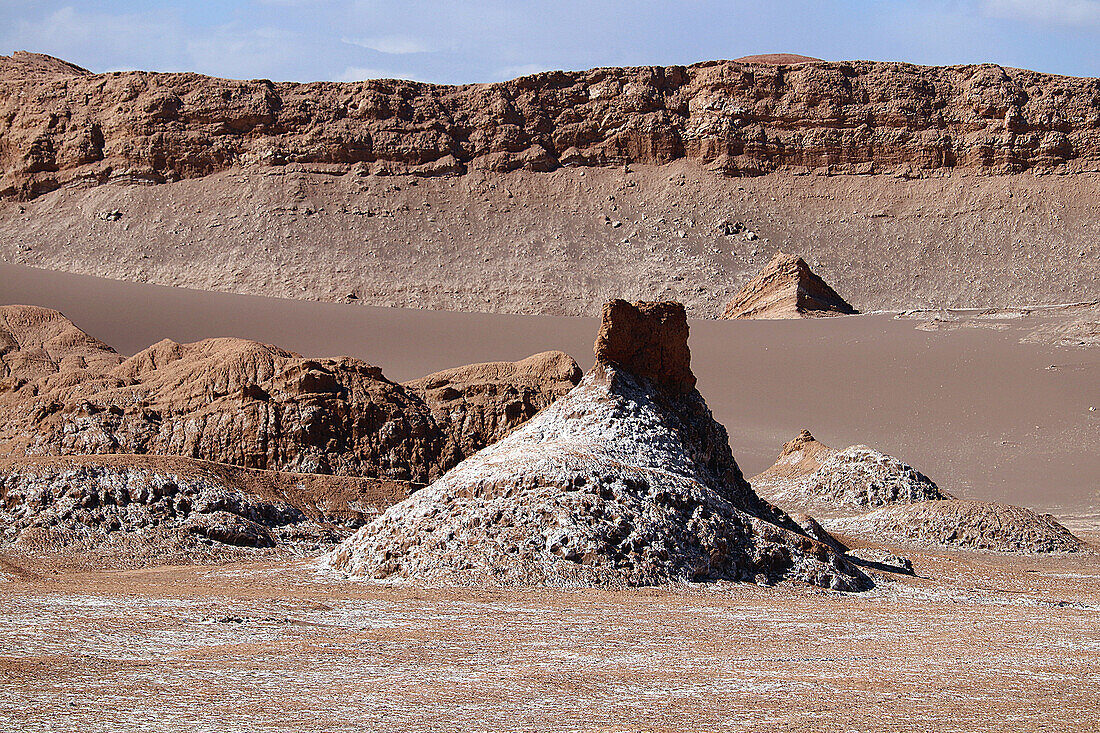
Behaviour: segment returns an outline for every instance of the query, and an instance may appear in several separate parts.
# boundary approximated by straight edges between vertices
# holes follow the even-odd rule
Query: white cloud
[[[392,55],[402,55],[433,52],[434,48],[423,40],[408,36],[393,35],[389,36],[370,38],[341,38],[343,42],[385,54]]]
[[[415,80],[413,75],[401,72],[379,68],[365,67],[348,67],[339,75],[333,80],[338,81],[349,82],[369,80],[374,79],[398,79]]]
[[[550,67],[538,64],[526,64],[522,65],[508,66],[497,69],[494,73],[501,79],[509,79],[536,74],[541,72],[555,70]]]
[[[1100,0],[983,0],[982,9],[988,15],[996,17],[1061,25],[1071,25],[1100,23]]]

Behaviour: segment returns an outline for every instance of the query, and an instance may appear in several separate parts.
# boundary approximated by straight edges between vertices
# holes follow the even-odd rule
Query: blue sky
[[[0,0],[0,54],[25,49],[51,54],[97,71],[128,69],[191,71],[226,77],[308,81],[396,77],[443,83],[494,81],[542,70],[652,64],[680,64],[769,52],[795,52],[832,60],[851,59],[898,60],[924,64],[988,62],[1070,75],[1100,76],[1100,0],[859,0],[796,2],[689,0],[654,2],[646,0],[485,0],[391,1],[373,0],[168,0],[79,2],[59,0]]]

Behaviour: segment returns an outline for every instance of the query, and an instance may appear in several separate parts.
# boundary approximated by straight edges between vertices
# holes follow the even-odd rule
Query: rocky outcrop
[[[0,460],[0,543],[29,552],[88,552],[112,562],[140,562],[161,559],[224,559],[233,547],[263,548],[278,547],[313,550],[330,545],[411,492],[412,485],[380,480],[257,471],[195,460],[157,456],[112,455]]]
[[[688,330],[685,310],[682,304],[674,302],[647,302],[631,303],[617,299],[604,304],[602,323],[593,351],[597,362],[614,366],[651,381],[662,388],[674,393],[687,394],[694,390],[696,379],[690,368],[690,354],[687,343]]]
[[[483,365],[453,372],[451,379],[462,377],[461,390],[447,387],[445,378],[427,378],[410,389],[387,380],[379,368],[352,358],[308,359],[276,347],[242,339],[220,338],[185,345],[165,340],[108,369],[116,355],[95,367],[9,383],[0,392],[0,455],[61,455],[126,453],[186,456],[253,468],[385,478],[426,483],[477,449],[496,440],[566,390],[563,384],[580,377],[575,364],[566,354],[548,353],[517,365]],[[75,356],[56,350],[58,362],[72,366]]]
[[[575,360],[562,352],[551,351],[537,354],[517,362],[494,362],[465,366],[442,371],[404,384],[404,388],[424,401],[430,409],[432,417],[448,438],[447,454],[441,458],[441,465],[453,465],[500,439],[558,398],[569,392],[580,380],[582,373]]]
[[[95,74],[48,57],[18,53],[0,62],[0,196],[27,198],[71,183],[93,184],[110,180],[157,182],[202,176],[233,166],[303,164],[342,169],[358,164],[364,172],[451,175],[471,169],[548,171],[564,165],[660,163],[687,157],[730,175],[756,175],[783,168],[897,172],[907,175],[951,167],[1009,173],[1031,169],[1095,169],[1100,162],[1100,86],[1092,79],[1062,77],[990,65],[924,67],[898,63],[807,61],[793,64],[717,61],[688,66],[607,68],[578,72],[547,72],[502,83],[444,86],[394,80],[308,84],[226,80],[197,75],[130,72]]]
[[[727,306],[721,318],[728,319],[779,319],[849,314],[858,312],[811,270],[805,261],[800,257],[777,252],[760,273],[743,286]]]
[[[927,546],[1029,553],[1078,552],[1088,549],[1083,543],[1049,514],[1040,514],[1026,508],[1004,504],[962,500],[940,500],[884,507],[858,516],[831,521],[830,527],[836,531],[875,539],[880,541]]]
[[[413,580],[513,585],[616,586],[725,579],[767,582],[789,579],[845,590],[867,588],[871,581],[828,546],[811,538],[788,517],[759,499],[747,485],[730,451],[726,432],[712,417],[700,393],[684,385],[693,383],[686,346],[687,326],[683,310],[672,303],[608,303],[596,348],[598,360],[577,387],[498,443],[486,448],[370,523],[328,555],[329,565],[350,575]],[[645,347],[623,352],[617,344],[640,343]]]
[[[0,305],[0,381],[10,389],[29,380],[58,373],[85,370],[106,370],[116,366],[124,359],[109,346],[88,335],[57,311],[36,306]]]
[[[796,438],[786,444],[774,465],[751,479],[752,488],[763,497],[790,511],[807,533],[824,541],[839,542],[812,519],[795,511],[807,509],[822,517],[827,531],[877,543],[892,543],[1012,552],[1076,552],[1086,547],[1050,515],[1041,515],[1029,509],[1005,504],[955,499],[921,473],[897,459],[861,444],[837,451],[819,442],[805,429]],[[906,568],[891,561],[875,561],[884,566]],[[855,558],[858,563],[868,559],[870,555]]]

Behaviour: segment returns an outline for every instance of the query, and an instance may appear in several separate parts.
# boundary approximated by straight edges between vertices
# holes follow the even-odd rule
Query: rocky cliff
[[[858,172],[892,171],[908,175],[939,169],[964,168],[1003,173],[1035,169],[1095,170],[1100,164],[1100,82],[990,65],[927,67],[898,63],[812,61],[793,65],[720,61],[684,66],[593,69],[579,72],[548,72],[496,84],[445,86],[393,80],[308,84],[226,80],[197,75],[130,72],[95,74],[48,57],[19,52],[0,62],[0,196],[27,198],[72,182],[96,183],[116,178],[167,181],[204,176],[236,165],[318,164],[381,173],[405,172],[428,176],[462,173],[469,169],[549,171],[562,166],[657,163],[689,158],[731,175],[756,175],[783,168],[815,169],[828,166]]]

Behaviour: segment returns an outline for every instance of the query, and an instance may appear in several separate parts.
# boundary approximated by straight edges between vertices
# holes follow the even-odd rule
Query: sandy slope
[[[1100,294],[1100,175],[952,176],[911,181],[885,176],[772,175],[734,180],[682,160],[668,165],[556,170],[549,173],[472,173],[452,179],[311,174],[301,166],[226,171],[198,179],[152,186],[109,184],[87,189],[60,189],[27,202],[0,201],[0,261],[128,280],[278,297],[338,301],[353,293],[360,303],[466,311],[593,315],[608,298],[681,300],[695,317],[717,317],[735,292],[779,250],[803,256],[813,269],[859,310],[960,306],[1002,306],[1085,301]],[[746,233],[725,237],[718,228],[722,222],[745,224]],[[117,210],[119,219],[100,218]]]

